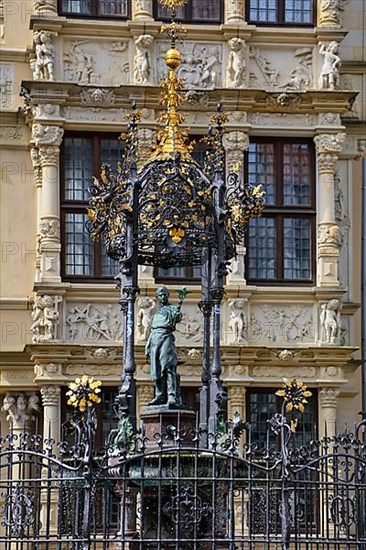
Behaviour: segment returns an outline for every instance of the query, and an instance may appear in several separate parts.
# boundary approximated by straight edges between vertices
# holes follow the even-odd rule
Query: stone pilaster
[[[57,15],[57,0],[34,0],[34,7],[36,15]]]
[[[328,286],[335,287],[340,286],[338,267],[341,244],[340,230],[335,219],[335,197],[334,180],[337,162],[340,154],[345,137],[345,133],[329,134],[318,134],[314,139],[316,145],[318,176],[319,183],[317,187],[319,191],[318,198],[318,230],[317,237],[318,267],[317,282],[318,286]]]
[[[140,20],[153,19],[153,4],[152,0],[132,0],[132,20]]]
[[[41,259],[40,264],[40,282],[61,282],[60,269],[60,252],[61,248],[60,239],[60,218],[59,197],[60,193],[59,176],[59,150],[63,135],[63,129],[57,126],[45,126],[37,123],[33,125],[33,136],[35,144],[38,149],[42,170],[42,188],[39,224],[39,251]]]
[[[317,27],[323,27],[340,28],[342,25],[342,13],[347,0],[317,0]]]
[[[245,19],[245,0],[225,0],[225,23],[229,24],[236,23],[234,24],[240,23],[244,23]]]
[[[334,436],[336,432],[337,407],[339,391],[338,389],[331,387],[327,387],[320,390],[319,395],[319,436],[320,438],[326,435],[330,437]]]

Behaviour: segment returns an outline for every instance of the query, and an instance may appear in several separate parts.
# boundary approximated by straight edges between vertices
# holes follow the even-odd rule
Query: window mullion
[[[281,24],[285,23],[285,0],[277,0],[278,8],[278,23]]]

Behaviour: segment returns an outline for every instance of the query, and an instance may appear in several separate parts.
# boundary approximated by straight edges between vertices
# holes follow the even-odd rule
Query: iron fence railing
[[[201,448],[202,435],[198,429],[185,434],[172,428],[150,440],[141,432],[126,444],[95,451],[86,422],[80,421],[75,440],[63,441],[57,445],[36,435],[12,434],[0,441],[0,504],[1,508],[0,547],[6,550],[54,549],[61,550],[97,549],[120,550],[209,550],[287,549],[366,549],[366,481],[365,420],[353,431],[325,438],[300,448],[292,448],[288,441],[276,448],[258,448],[251,440],[250,425],[240,439],[235,430],[208,436],[208,448]]]

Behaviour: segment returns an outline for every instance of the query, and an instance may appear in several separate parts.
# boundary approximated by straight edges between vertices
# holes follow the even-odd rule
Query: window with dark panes
[[[70,15],[92,17],[118,17],[127,18],[129,14],[129,0],[59,0],[59,13],[63,15]]]
[[[279,438],[269,427],[268,420],[276,413],[280,413],[283,401],[283,399],[275,394],[276,389],[259,389],[251,388],[247,390],[247,408],[246,417],[251,426],[251,442],[256,445],[258,449],[266,446],[268,436],[270,446],[274,447],[278,446]],[[312,396],[306,399],[308,402],[303,413],[295,409],[290,413],[285,413],[288,421],[297,421],[296,431],[292,434],[290,446],[298,448],[303,445],[309,444],[312,440],[316,439],[317,421],[317,397],[316,390],[312,390]]]
[[[155,275],[156,282],[166,283],[183,281],[186,283],[199,283],[201,276],[201,266],[188,266],[186,267],[174,267],[166,269],[162,268],[156,268]],[[192,151],[192,155],[195,161],[202,167],[204,166],[204,162],[206,150],[206,145],[198,138],[193,138],[195,142],[194,150]]]
[[[118,139],[118,135],[111,135],[66,134],[61,151],[61,205],[62,227],[62,272],[64,280],[93,280],[103,278],[110,279],[115,276],[118,270],[117,262],[110,259],[107,255],[102,240],[94,241],[90,236],[85,226],[88,219],[87,212],[90,188],[93,176],[98,176],[102,162],[109,162],[114,168],[121,157],[123,150],[123,143]]]
[[[176,11],[176,20],[188,22],[220,23],[222,22],[223,2],[222,0],[189,0],[187,4]],[[169,10],[161,6],[157,0],[154,3],[155,19],[170,20],[171,18]]]
[[[247,3],[247,18],[250,23],[275,25],[279,24],[288,25],[301,25],[308,26],[313,25],[315,9],[315,0],[249,0]]]
[[[261,184],[266,193],[265,198],[265,206],[262,217],[250,220],[248,229],[246,267],[248,281],[274,283],[283,282],[312,284],[315,274],[314,248],[315,244],[314,230],[315,224],[315,174],[313,145],[311,141],[296,139],[257,139],[251,141],[246,158],[246,181],[254,185]]]

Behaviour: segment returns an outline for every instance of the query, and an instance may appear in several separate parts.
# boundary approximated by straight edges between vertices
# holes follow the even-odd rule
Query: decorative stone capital
[[[59,159],[60,151],[59,146],[53,145],[48,146],[40,146],[39,150],[42,166],[43,168],[53,166],[58,167],[59,163]]]
[[[152,0],[132,0],[132,18],[136,20],[145,19],[153,19],[153,13]]]
[[[225,23],[233,23],[244,22],[244,0],[225,0]]]
[[[316,147],[317,153],[321,154],[322,153],[331,154],[331,153],[335,154],[339,154],[342,150],[344,142],[346,138],[346,134],[342,133],[332,134],[325,133],[314,136],[314,140]]]
[[[49,126],[38,123],[34,123],[32,127],[32,132],[33,138],[37,147],[44,146],[54,146],[59,147],[61,144],[64,132],[64,129],[58,126]]]
[[[345,4],[348,0],[318,0],[317,5],[317,25],[320,27],[334,27],[339,28],[342,23],[341,16],[344,9]]]
[[[335,409],[337,408],[337,404],[338,398],[340,392],[337,388],[327,387],[329,388],[324,388],[320,390],[319,395],[319,399],[320,405],[322,409],[328,408]]]
[[[235,406],[239,407],[243,407],[245,405],[246,389],[244,386],[229,386],[228,389],[228,396],[230,404],[232,410]]]
[[[338,160],[338,155],[330,153],[326,153],[322,152],[317,154],[317,159],[318,167],[320,172],[329,172],[333,174],[335,172],[336,168],[336,164]]]
[[[59,400],[61,391],[59,386],[52,385],[42,386],[41,389],[42,403],[44,407],[49,406],[58,406],[59,404]]]
[[[226,151],[229,152],[236,150],[242,152],[242,153],[248,149],[249,145],[249,135],[244,132],[235,130],[224,134],[223,139],[223,145]]]
[[[6,413],[6,418],[9,422],[12,428],[17,429],[24,429],[30,420],[34,419],[34,415],[39,413],[40,408],[39,405],[39,396],[35,393],[28,394],[24,393],[7,393],[4,398],[1,410]]]
[[[34,0],[34,8],[36,13],[44,15],[45,14],[57,14],[57,0]]]

